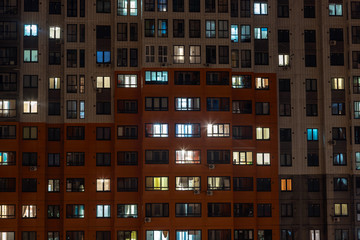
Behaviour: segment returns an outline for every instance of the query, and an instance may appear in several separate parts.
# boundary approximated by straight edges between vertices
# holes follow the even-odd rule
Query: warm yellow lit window
[[[337,216],[348,216],[348,204],[338,203],[340,204],[334,204],[334,215]]]
[[[270,138],[270,128],[263,128],[260,127],[256,128],[256,139],[259,140],[269,140]]]
[[[110,179],[97,179],[97,186],[96,191],[100,192],[109,191],[110,191]]]
[[[55,90],[56,89],[60,89],[60,81],[61,79],[57,77],[51,77],[53,78],[49,78],[49,89]]]
[[[234,151],[233,154],[233,164],[238,165],[252,165],[253,163],[253,161],[252,152],[244,152]]]
[[[168,183],[168,177],[146,177],[146,190],[158,190],[165,191],[169,190]]]
[[[37,101],[24,101],[24,111],[22,112],[27,113],[37,113],[38,109],[37,111]]]
[[[101,88],[110,88],[110,77],[97,77],[96,85],[98,89]]]
[[[344,90],[345,81],[344,78],[331,78],[331,84],[332,90]]]
[[[281,191],[292,191],[292,179],[281,179]]]

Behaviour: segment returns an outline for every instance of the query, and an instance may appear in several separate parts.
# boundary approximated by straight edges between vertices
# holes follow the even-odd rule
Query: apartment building
[[[324,0],[185,0],[0,0],[0,240],[250,240],[322,240],[360,240],[360,144],[360,1]]]

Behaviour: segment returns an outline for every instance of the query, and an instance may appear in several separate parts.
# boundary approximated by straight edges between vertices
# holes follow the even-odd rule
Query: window
[[[256,102],[255,106],[256,114],[257,115],[269,115],[270,113],[270,103],[268,102]]]
[[[146,230],[146,240],[169,240],[169,231],[157,230]]]
[[[250,25],[242,25],[240,26],[241,42],[251,42],[251,30]]]
[[[272,216],[271,209],[271,204],[257,204],[257,216],[260,217],[270,217]]]
[[[208,217],[231,217],[231,203],[208,203]]]
[[[168,137],[168,124],[152,124],[148,123],[150,124],[145,124],[145,137]]]
[[[145,37],[155,37],[155,20],[153,19],[145,19]]]
[[[317,105],[318,104],[306,104],[306,116],[318,116]]]
[[[255,88],[258,90],[268,90],[269,88],[269,80],[268,78],[258,77],[256,78],[255,79]]]
[[[15,192],[16,190],[16,178],[0,178],[0,192]]]
[[[60,165],[60,153],[49,153],[48,156],[48,167],[59,167]]]
[[[137,235],[137,231],[126,230],[124,231],[117,231],[117,240],[138,240]]]
[[[36,236],[37,232],[35,231],[22,231],[21,234],[21,239],[24,240],[36,240]]]
[[[207,98],[207,111],[229,111],[230,107],[229,100],[229,98]]]
[[[0,50],[0,66],[16,65],[17,63],[17,48],[15,47],[1,47]]]
[[[85,187],[84,182],[85,184],[84,178],[67,178],[66,181],[66,192],[83,192],[85,191]]]
[[[281,217],[293,217],[293,204],[291,203],[285,203],[280,205],[280,213]]]
[[[360,67],[360,51],[353,51],[352,54],[352,68],[355,69],[359,69]]]
[[[342,13],[342,4],[329,3],[329,16],[340,16],[344,15]]]
[[[61,135],[61,133],[60,128],[48,128],[48,141],[60,141]]]
[[[145,150],[145,164],[168,164],[169,162],[169,151],[167,150]]]
[[[308,166],[319,166],[319,156],[317,152],[316,153],[312,152],[310,152],[307,154]]]
[[[168,84],[168,72],[166,71],[145,71],[145,84]]]
[[[233,139],[242,139],[240,140],[248,139],[252,139],[253,135],[253,133],[252,126],[233,126]]]
[[[96,153],[96,166],[111,166],[111,153]]]
[[[32,50],[24,50],[24,63],[34,62],[38,62],[38,50],[34,50],[34,49]]]
[[[340,203],[335,203],[334,206],[334,216],[342,216],[340,217],[348,216],[348,204]]]
[[[175,162],[177,164],[199,164],[200,162],[200,150],[176,150],[175,155],[176,155]]]
[[[355,152],[355,160],[356,170],[360,170],[360,152]]]
[[[111,179],[107,179],[103,178],[101,179],[97,179],[96,182],[96,191],[99,192],[110,192],[111,190],[110,185]]]
[[[137,67],[138,65],[138,49],[136,48],[130,48],[130,67]]]
[[[320,217],[320,204],[308,204],[308,217]]]
[[[280,156],[280,166],[283,167],[288,167],[292,166],[292,155],[288,153],[281,153]]]
[[[100,64],[101,63],[107,64],[111,62],[111,52],[109,51],[97,51],[97,58],[96,63]]]
[[[97,205],[96,208],[96,217],[99,218],[110,218],[111,214],[111,206],[109,205]]]
[[[256,180],[257,188],[257,192],[270,192],[271,190],[271,178],[257,178]]]
[[[201,131],[200,124],[196,123],[192,123],[194,124],[175,124],[175,137],[200,137],[201,135]]]
[[[290,178],[283,178],[280,180],[281,184],[280,188],[282,192],[291,192],[293,190],[292,187],[292,179]]]
[[[279,66],[282,67],[290,66],[290,55],[288,54],[279,54],[278,57],[279,62]]]
[[[0,219],[14,219],[15,217],[15,205],[8,205],[2,204],[4,205],[0,205]],[[3,240],[7,240],[6,238]],[[0,235],[0,236],[4,236],[2,235]]]
[[[118,48],[117,51],[117,66],[120,67],[127,67],[128,65],[128,54],[127,50],[129,49],[125,48]]]
[[[168,98],[166,97],[145,97],[145,111],[167,111],[168,109]],[[119,100],[118,102],[118,110],[119,108]],[[136,111],[137,113],[137,108]],[[126,104],[125,106],[127,106]]]
[[[16,73],[4,72],[2,73],[0,73],[0,91],[6,92],[9,91],[16,91],[17,89],[17,75]]]
[[[261,27],[257,27],[255,28],[254,29],[254,39],[263,40],[268,39],[268,28]]]
[[[25,126],[27,127],[23,127],[23,139],[26,140],[36,140],[37,138],[37,127],[31,126]]]
[[[254,2],[254,15],[267,15],[268,2],[267,4],[267,2]]]
[[[23,152],[22,161],[22,166],[37,166],[37,152]]]
[[[208,190],[222,190],[227,191],[231,190],[230,183],[230,177],[209,177],[208,176],[207,181]]]
[[[53,14],[60,15],[61,13],[61,2],[49,2],[49,14]],[[48,240],[55,240],[55,237],[50,238],[52,239],[49,238]],[[58,240],[57,238],[56,240]]]
[[[218,23],[218,38],[228,38],[229,36],[228,21],[226,20],[219,20]],[[221,0],[219,0],[220,3]]]
[[[146,203],[145,208],[145,216],[148,217],[169,217],[169,204],[167,203]]]
[[[66,231],[66,239],[69,240],[83,240],[84,238],[84,232],[82,231]]]
[[[175,85],[200,85],[200,72],[198,71],[187,71],[189,72],[183,71],[175,71],[174,74]]]
[[[136,113],[138,112],[137,107],[137,100],[117,100],[117,113]],[[145,101],[146,103],[146,100]]]
[[[109,127],[96,127],[96,140],[111,140],[111,128]]]
[[[317,90],[317,79],[306,79],[306,92],[316,92]]]
[[[215,38],[216,36],[216,21],[214,20],[206,20],[205,22],[206,38]]]
[[[71,204],[67,204],[66,207],[66,218],[84,218],[84,216],[85,212],[84,205]]]
[[[176,98],[175,99],[175,110],[178,111],[199,111],[200,109],[200,98],[194,98],[188,97],[190,98],[182,97],[178,97]]]
[[[318,129],[307,129],[307,141],[318,141]]]
[[[241,114],[251,114],[252,112],[252,101],[250,100],[234,100],[232,103],[232,113]]]
[[[158,37],[168,37],[168,20],[166,19],[159,19],[158,22]],[[160,1],[167,1],[165,0],[157,0]]]
[[[0,125],[0,139],[15,139],[16,137],[16,126],[14,125]],[[1,100],[0,102],[1,104]]]
[[[340,178],[335,178],[333,179],[334,187],[334,191],[348,191],[348,179],[346,178],[338,177]]]
[[[136,126],[127,126],[123,125],[121,126],[117,126],[117,138],[120,139],[137,139],[138,135],[138,127]]]
[[[213,229],[215,230],[209,229],[208,232],[208,240],[231,240],[231,229]]]
[[[25,24],[24,27],[24,37],[37,37],[38,35],[38,25],[30,24]]]
[[[185,34],[184,25],[185,27],[184,23],[184,19],[174,19],[173,22],[173,37],[176,38],[183,38]]]
[[[221,13],[227,13],[228,11],[228,0],[218,0],[218,12]]]
[[[128,178],[117,178],[117,192],[137,192],[138,190],[138,179],[134,177],[130,177]]]
[[[233,164],[236,165],[252,165],[253,163],[253,161],[252,152],[248,151],[249,152],[241,151],[233,151]]]
[[[358,101],[354,101],[354,119],[359,119],[360,117],[360,102]]]
[[[137,218],[138,216],[138,208],[137,204],[118,204],[117,207],[117,217],[120,218]],[[131,239],[133,239],[132,237]]]
[[[279,105],[279,116],[291,116],[291,104],[287,104],[281,103]]]
[[[117,41],[126,41],[128,40],[127,33],[127,23],[118,23],[117,26]]]
[[[257,153],[256,156],[257,160],[255,161],[257,161],[257,165],[270,165],[271,160],[270,159],[270,153]]]
[[[232,78],[232,88],[250,88],[252,87],[251,80],[251,76],[247,75],[233,75]]]
[[[120,88],[137,88],[137,75],[130,75],[118,74],[117,77],[117,87]]]
[[[238,25],[233,25],[232,23],[231,28],[231,42],[237,43],[239,40],[239,32]]]
[[[48,205],[48,218],[51,219],[59,219],[60,217],[60,206],[58,205]]]
[[[331,88],[333,91],[336,90],[344,90],[345,86],[344,87],[345,82],[344,78],[331,78]]]
[[[307,2],[304,1],[304,18],[315,18],[315,1],[311,1]],[[317,239],[313,238],[311,239],[319,240],[321,239]]]
[[[47,188],[48,192],[60,192],[60,180],[58,179],[48,179],[48,186]]]
[[[161,191],[167,191],[169,190],[168,181],[168,177],[145,177],[145,190],[148,191],[160,190]]]
[[[111,86],[110,81],[110,77],[106,77],[98,76],[96,79],[96,88],[99,89],[103,89],[110,88]]]
[[[292,138],[292,135],[291,128],[280,128],[280,142],[291,142]]]
[[[345,109],[345,103],[341,102],[333,102],[332,105],[332,115],[344,115],[346,114]]]
[[[22,218],[36,218],[37,216],[37,209],[36,205],[22,205]]]
[[[235,49],[232,49],[231,52],[231,67],[234,68],[238,68],[239,66],[239,50]]]
[[[177,230],[176,233],[176,240],[200,240],[201,238],[201,230]]]
[[[256,130],[256,140],[270,140],[270,128],[257,127]]]
[[[201,36],[201,27],[200,20],[189,20],[189,38],[200,38]],[[196,2],[194,1],[190,1],[190,3]]]
[[[67,140],[84,140],[85,138],[85,127],[83,126],[68,126],[67,129]]]
[[[205,12],[209,13],[210,12],[216,13],[215,12],[215,0],[206,0],[205,3]]]
[[[253,191],[253,178],[251,177],[234,177],[233,179],[234,191]]]
[[[0,166],[7,166],[16,165],[16,152],[4,151],[0,151]]]
[[[201,217],[201,204],[199,203],[176,203],[175,206],[175,213],[176,217]]]
[[[174,1],[173,2],[173,12],[184,12],[184,0],[176,0]]]
[[[173,60],[174,64],[178,64],[185,63],[185,46],[173,46],[173,52],[174,56]]]
[[[96,12],[99,13],[111,13],[111,1],[109,0],[97,0],[96,3]]]
[[[76,119],[77,117],[77,101],[75,100],[68,100],[67,103],[67,119]]]
[[[206,63],[209,64],[216,64],[216,46],[206,46]]]
[[[208,124],[207,127],[207,137],[229,137],[230,135],[230,124]]]
[[[254,210],[253,203],[234,203],[234,217],[253,217],[254,215]]]
[[[137,165],[137,160],[138,156],[137,152],[133,151],[121,151],[117,152],[117,165]]]
[[[234,240],[254,240],[254,231],[249,229],[235,229],[234,232]]]
[[[227,46],[219,46],[219,64],[229,64],[229,47]]]

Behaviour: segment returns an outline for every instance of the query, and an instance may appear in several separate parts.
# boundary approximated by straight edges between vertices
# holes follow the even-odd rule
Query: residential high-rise
[[[0,240],[256,240],[360,240],[360,59],[360,1],[327,0],[101,0],[0,0]]]

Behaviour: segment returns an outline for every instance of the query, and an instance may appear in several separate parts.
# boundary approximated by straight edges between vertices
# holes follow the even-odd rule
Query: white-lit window
[[[256,27],[258,28],[254,28],[254,38],[257,39],[268,39],[268,28],[260,27]]]
[[[168,72],[166,71],[146,71],[145,74],[145,83],[148,84],[168,84]]]
[[[28,36],[26,37],[33,36],[38,36],[38,26],[33,24],[27,24],[25,25],[24,26],[24,36]]]
[[[190,54],[189,59],[191,64],[197,64],[201,63],[201,50],[200,46],[190,46]]]
[[[334,204],[334,215],[337,216],[348,216],[348,204],[340,203],[336,203],[338,204]]]
[[[360,152],[356,152],[355,154],[355,158],[356,170],[360,170]]]
[[[54,78],[49,78],[49,89],[55,90],[56,89],[60,89],[60,85],[61,79],[57,77],[52,77]]]
[[[176,158],[175,163],[178,164],[199,164],[200,162],[200,150],[176,150]]]
[[[37,113],[37,101],[24,101],[24,107],[23,112],[26,113]]]
[[[176,233],[176,240],[200,240],[201,238],[201,230],[177,230]]]
[[[279,54],[278,57],[279,62],[279,66],[283,67],[285,66],[289,66],[290,64],[290,56],[287,54]]]
[[[255,78],[255,88],[259,90],[265,90],[269,89],[269,79],[267,78],[266,78],[259,77]]]
[[[180,191],[193,190],[200,190],[200,177],[176,177],[176,190]]]
[[[61,31],[60,27],[57,27],[53,26],[49,28],[49,38],[52,39],[60,39],[60,35]]]
[[[257,15],[267,15],[267,11],[268,5],[266,2],[254,2],[254,14]]]
[[[175,136],[178,137],[200,137],[201,135],[200,123],[194,123],[190,124],[190,123],[188,124],[175,124]]]
[[[251,76],[249,75],[233,75],[232,78],[232,88],[251,88],[252,86],[251,80]]]
[[[0,99],[0,118],[16,117],[16,100],[2,99]]]
[[[259,140],[269,140],[270,138],[270,128],[265,128],[260,127],[256,128],[256,139]]]
[[[111,179],[97,179],[96,191],[101,192],[105,192],[110,191],[110,183]]]
[[[329,6],[329,16],[340,16],[344,15],[342,13],[342,4],[330,3]]]
[[[147,230],[146,233],[146,240],[169,240],[169,231],[157,230]]]
[[[137,218],[138,216],[138,208],[137,204],[118,204],[117,207],[117,217],[120,218]],[[131,240],[134,238],[125,238]],[[137,240],[136,237],[135,240]]]
[[[110,77],[104,77],[100,76],[95,80],[97,80],[96,85],[98,89],[101,88],[110,88],[111,84],[110,86]]]
[[[117,77],[117,87],[132,88],[137,88],[137,75],[130,75],[118,74]]]
[[[320,230],[310,230],[310,240],[320,240]]]
[[[173,51],[174,57],[174,63],[178,64],[186,62],[185,61],[185,46],[173,46],[174,53]]]
[[[253,153],[249,151],[249,152],[242,151],[244,152],[238,151],[234,151],[233,154],[233,164],[236,165],[252,165],[253,163]]]
[[[36,205],[22,205],[22,218],[36,218],[37,214],[37,210]]]
[[[127,0],[117,0],[117,15],[120,16],[127,16],[127,12],[128,2]]]
[[[230,135],[230,124],[208,124],[207,127],[207,136],[210,137],[229,137]]]
[[[24,50],[24,62],[38,62],[38,50]]]
[[[178,97],[180,98],[175,98],[175,110],[178,111],[199,111],[200,109],[200,98],[196,97],[194,98]]]
[[[0,231],[0,239],[3,240],[15,240],[15,232],[8,232]]]
[[[48,179],[48,192],[59,192],[60,190],[60,180],[58,179]]]
[[[271,162],[270,157],[270,153],[257,153],[257,154],[256,158],[257,156],[256,162],[257,160],[257,165],[270,165]]]
[[[15,218],[15,205],[0,205],[0,219],[8,219]],[[0,234],[0,238],[1,240],[1,236]]]
[[[238,41],[239,36],[239,32],[238,25],[231,25],[231,41],[237,43]]]
[[[130,0],[130,16],[137,16],[137,0]]]
[[[111,209],[110,205],[97,205],[96,217],[97,216],[99,218],[110,218],[111,214]]]
[[[206,38],[215,38],[216,36],[216,21],[212,20],[208,20],[204,23],[206,23]]]
[[[344,90],[345,86],[345,79],[343,78],[338,77],[340,78],[331,78],[331,89],[334,90]]]
[[[162,124],[158,123],[160,124],[145,124],[145,136],[148,137],[168,137],[168,124]]]

